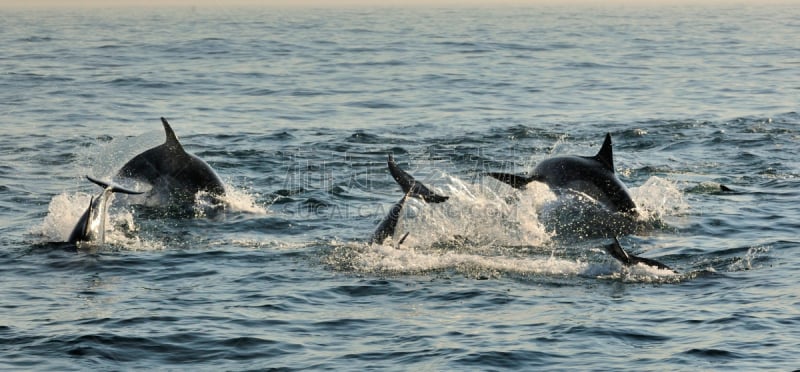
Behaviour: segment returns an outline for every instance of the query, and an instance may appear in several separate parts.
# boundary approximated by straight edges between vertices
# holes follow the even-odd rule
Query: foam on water
[[[591,262],[579,258],[559,257],[542,253],[537,254],[521,255],[517,254],[505,255],[495,254],[505,249],[483,247],[469,248],[464,247],[443,249],[432,247],[425,248],[397,247],[385,244],[345,243],[332,242],[331,246],[336,247],[325,257],[324,262],[337,270],[364,274],[381,275],[425,275],[440,272],[455,272],[471,278],[496,278],[509,275],[523,277],[543,276],[556,278],[571,277],[583,277],[645,283],[672,283],[680,281],[689,276],[640,264],[629,267],[623,266],[611,258]]]
[[[589,263],[583,254],[576,256],[562,252],[554,240],[554,232],[539,219],[541,212],[563,213],[562,209],[553,209],[553,205],[577,204],[580,209],[587,201],[559,198],[544,184],[532,183],[524,190],[516,190],[492,181],[482,184],[472,184],[445,173],[434,173],[421,181],[427,185],[435,185],[435,192],[451,197],[444,203],[428,204],[416,198],[408,198],[393,238],[380,245],[338,244],[326,262],[337,269],[365,273],[396,274],[419,274],[451,269],[471,277],[492,277],[504,274],[527,275],[603,277],[636,282],[660,282],[676,280],[675,272],[645,266],[623,267],[610,258]],[[675,183],[653,176],[644,185],[633,189],[634,198],[643,211],[642,220],[658,219],[684,213],[688,207]],[[407,236],[400,247],[396,243],[402,236]]]
[[[611,273],[605,274],[599,274],[596,276],[600,279],[620,280],[624,282],[639,283],[677,283],[692,276],[692,273],[684,274],[677,273],[668,269],[660,269],[652,266],[648,266],[640,263],[632,266],[624,266],[616,264],[617,267],[611,270]]]

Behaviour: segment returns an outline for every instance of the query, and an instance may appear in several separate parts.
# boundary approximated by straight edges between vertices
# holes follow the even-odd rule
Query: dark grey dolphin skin
[[[166,133],[166,139],[165,143],[145,151],[139,154],[125,164],[117,173],[117,177],[127,178],[151,184],[152,188],[148,194],[148,198],[157,194],[167,195],[168,203],[182,205],[192,205],[195,201],[195,195],[201,191],[207,192],[213,197],[225,195],[225,189],[223,183],[213,169],[204,161],[198,157],[186,152],[166,119],[162,117],[161,120]]]
[[[100,196],[92,198],[87,209],[80,218],[70,235],[67,242],[72,243],[91,241],[97,241],[103,244],[105,235],[105,215],[108,207],[107,203],[109,197],[112,193],[141,194],[144,192],[133,191],[120,186],[95,179],[87,175],[86,178],[90,181],[100,186],[104,189]]]
[[[627,253],[621,246],[616,236],[614,239],[613,243],[605,246],[606,252],[626,266],[632,266],[638,264],[642,264],[664,270],[670,270],[677,273],[675,270],[666,265],[652,259],[637,256]]]
[[[401,187],[404,192],[404,196],[397,202],[393,205],[388,214],[379,225],[373,234],[370,240],[370,244],[376,243],[380,244],[388,237],[393,236],[404,205],[408,197],[414,197],[419,198],[428,203],[440,203],[448,200],[448,196],[437,195],[421,183],[417,181],[410,175],[401,169],[396,163],[392,155],[389,155],[387,163],[390,172],[394,179]],[[406,234],[399,240],[398,245],[401,244],[408,234]]]
[[[486,174],[521,190],[530,182],[536,181],[545,183],[557,193],[563,190],[569,190],[581,192],[593,198],[613,212],[619,212],[634,217],[638,215],[636,207],[625,186],[617,177],[614,170],[611,137],[607,132],[603,145],[597,154],[593,157],[575,156],[560,156],[544,160],[537,165],[531,176],[526,176],[492,172]]]

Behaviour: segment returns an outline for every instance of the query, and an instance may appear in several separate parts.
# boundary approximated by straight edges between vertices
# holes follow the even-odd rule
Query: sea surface
[[[0,370],[567,370],[794,370],[800,367],[800,207],[800,5],[535,6],[524,8],[296,8],[8,9],[0,11]],[[131,157],[165,141],[159,117],[168,119],[186,149],[209,163],[226,183],[225,212],[210,217],[199,205],[193,218],[179,218],[113,199],[105,244],[61,245],[98,189],[84,175],[108,179]],[[641,227],[618,237],[626,251],[671,265],[679,273],[642,266],[624,267],[603,252],[611,240],[600,218],[586,218],[583,202],[557,195],[540,183],[518,191],[482,175],[491,171],[526,173],[542,160],[557,155],[595,155],[607,132],[613,138],[614,166],[639,207]],[[409,173],[450,200],[433,206],[410,198],[394,239],[369,245],[370,235],[402,192],[386,170],[389,153]]]

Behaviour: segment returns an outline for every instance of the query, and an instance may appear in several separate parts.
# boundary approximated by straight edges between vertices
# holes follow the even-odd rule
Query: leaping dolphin
[[[623,249],[616,236],[613,239],[613,243],[605,246],[606,252],[626,266],[631,266],[641,264],[657,268],[663,270],[669,270],[677,273],[675,270],[664,264],[652,259],[637,256],[628,253]]]
[[[186,152],[166,119],[162,117],[161,120],[166,133],[166,140],[163,144],[142,152],[126,163],[117,173],[117,177],[127,178],[151,184],[152,188],[147,195],[148,199],[157,198],[161,202],[182,205],[194,205],[196,193],[203,191],[207,193],[213,198],[225,195],[225,189],[223,183],[215,172],[205,161],[194,155]]]
[[[394,179],[401,187],[405,194],[400,200],[393,205],[388,214],[379,225],[373,234],[370,240],[370,244],[376,243],[380,244],[388,237],[393,236],[404,205],[408,197],[414,197],[419,198],[428,203],[440,203],[448,200],[448,196],[437,195],[421,183],[417,181],[410,175],[401,169],[396,163],[392,155],[390,154],[387,162],[389,170]],[[398,240],[398,246],[406,237],[408,233]]]
[[[561,156],[547,159],[539,163],[534,170],[532,175],[528,176],[491,172],[486,174],[521,190],[529,183],[535,181],[546,183],[556,194],[566,190],[581,192],[596,200],[613,212],[619,212],[635,218],[638,214],[636,207],[625,186],[617,177],[614,171],[611,136],[607,133],[603,145],[597,154],[593,157],[577,156]]]
[[[87,175],[86,178],[90,181],[100,186],[104,189],[100,196],[92,198],[87,209],[80,218],[70,235],[67,242],[73,243],[88,241],[95,241],[102,244],[105,238],[105,226],[106,214],[108,207],[108,199],[112,193],[141,194],[144,192],[130,190],[115,184],[104,182],[93,178]]]

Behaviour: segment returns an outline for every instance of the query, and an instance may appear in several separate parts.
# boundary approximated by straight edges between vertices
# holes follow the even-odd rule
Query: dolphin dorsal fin
[[[607,133],[605,139],[601,148],[597,154],[594,159],[602,163],[605,168],[613,173],[614,171],[613,158],[612,143],[610,133]]]
[[[167,120],[163,117],[160,117],[166,133],[166,140],[165,145],[178,149],[183,152],[183,148],[178,139]]]

